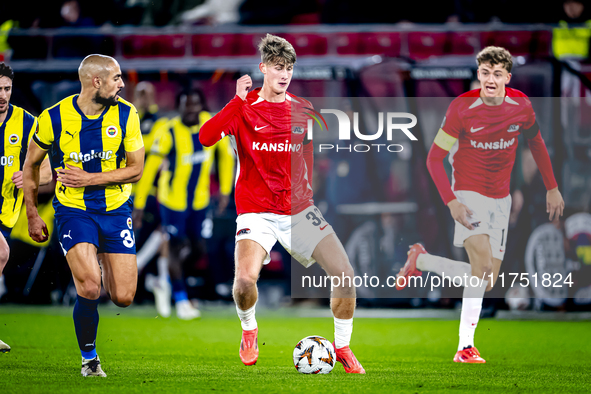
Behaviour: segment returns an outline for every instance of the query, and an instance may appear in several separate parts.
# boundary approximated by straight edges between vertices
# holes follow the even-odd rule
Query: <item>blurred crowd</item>
[[[551,0],[543,4],[534,0],[513,1],[499,0],[493,4],[474,0],[448,0],[424,2],[402,2],[387,5],[377,0],[362,1],[354,0],[288,0],[280,2],[271,2],[260,0],[107,0],[97,3],[74,0],[50,0],[36,3],[32,8],[28,2],[1,2],[0,7],[0,24],[8,20],[16,21],[16,26],[23,28],[96,27],[108,25],[119,26],[160,26],[188,24],[213,25],[228,23],[236,23],[244,25],[323,24],[420,23],[488,23],[493,22],[531,24],[539,23],[554,24],[561,22],[580,24],[589,21],[591,13],[588,0]]]

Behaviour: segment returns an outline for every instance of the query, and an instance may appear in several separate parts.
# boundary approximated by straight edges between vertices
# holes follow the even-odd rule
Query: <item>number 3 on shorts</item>
[[[131,230],[122,230],[120,234],[121,238],[123,238],[123,242],[124,246],[128,248],[132,248],[133,247],[135,242],[132,233],[129,231]]]

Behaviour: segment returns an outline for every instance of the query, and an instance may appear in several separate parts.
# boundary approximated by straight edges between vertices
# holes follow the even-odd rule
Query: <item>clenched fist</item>
[[[240,97],[241,99],[245,101],[249,90],[252,86],[252,81],[250,76],[249,75],[245,75],[243,76],[237,80],[236,91],[236,95]]]

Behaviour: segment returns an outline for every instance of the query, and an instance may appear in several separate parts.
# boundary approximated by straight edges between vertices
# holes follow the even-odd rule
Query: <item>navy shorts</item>
[[[60,244],[65,255],[74,246],[79,243],[90,243],[96,245],[98,253],[131,254],[136,253],[131,213],[133,209],[128,201],[115,210],[101,213],[88,212],[80,209],[72,208],[57,204],[55,216]]]
[[[161,205],[160,210],[161,218],[163,227],[170,237],[171,241],[180,241],[188,238],[193,241],[201,238],[202,225],[206,217],[206,209],[195,211],[190,209],[180,212],[169,209]]]
[[[13,228],[9,228],[0,223],[0,231],[4,237],[7,241],[9,240],[12,229]]]

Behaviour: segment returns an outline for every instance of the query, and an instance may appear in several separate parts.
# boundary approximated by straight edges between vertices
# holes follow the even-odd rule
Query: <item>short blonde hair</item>
[[[265,64],[273,64],[292,65],[296,63],[296,54],[292,45],[286,40],[275,35],[267,34],[261,41],[258,46],[259,51],[261,55],[261,61]]]
[[[497,64],[502,64],[505,69],[510,73],[513,65],[511,53],[504,48],[493,46],[488,46],[479,52],[476,59],[479,67],[482,63],[487,63],[493,66]]]

